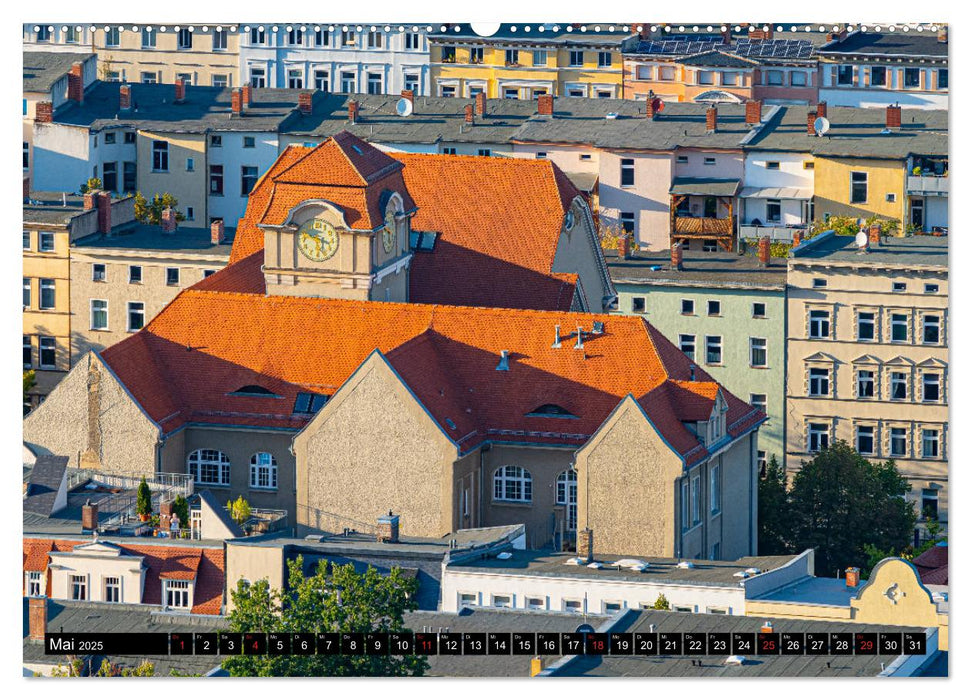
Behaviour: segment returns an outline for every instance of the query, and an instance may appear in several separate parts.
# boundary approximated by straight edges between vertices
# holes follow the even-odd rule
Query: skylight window
[[[245,385],[230,394],[237,395],[264,396],[277,396],[276,394],[265,387],[258,385]]]
[[[307,392],[299,392],[296,399],[294,409],[294,414],[307,414],[312,415],[319,411],[324,406],[328,399],[325,395]]]
[[[438,234],[436,232],[416,231],[412,230],[410,233],[410,246],[413,251],[430,252],[434,249]]]
[[[561,406],[554,404],[545,404],[536,408],[527,414],[527,416],[534,417],[574,418],[578,417]]]

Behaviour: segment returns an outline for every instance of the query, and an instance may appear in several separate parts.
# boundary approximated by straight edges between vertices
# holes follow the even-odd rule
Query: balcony
[[[912,175],[907,177],[907,193],[911,195],[928,195],[947,196],[949,189],[948,178],[944,176],[930,175]]]
[[[731,236],[733,232],[732,218],[697,217],[689,216],[675,216],[673,234],[678,236],[691,237],[710,237]]]
[[[739,226],[739,236],[743,239],[756,239],[768,236],[771,241],[790,242],[793,240],[793,233],[798,232],[805,234],[808,229],[808,226],[784,226],[762,225],[743,224]]]

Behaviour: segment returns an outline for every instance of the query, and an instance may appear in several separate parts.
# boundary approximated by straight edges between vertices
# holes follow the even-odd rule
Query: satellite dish
[[[855,237],[855,242],[858,248],[865,249],[868,245],[868,241],[869,241],[867,232],[862,228]]]
[[[395,110],[399,117],[406,117],[412,114],[413,110],[413,105],[412,101],[406,98],[402,98],[397,101]]]
[[[664,102],[659,98],[654,98],[652,101],[652,109],[655,113],[663,111],[664,107]]]
[[[818,117],[813,124],[814,130],[817,136],[821,136],[827,133],[831,126],[829,120],[825,117]]]

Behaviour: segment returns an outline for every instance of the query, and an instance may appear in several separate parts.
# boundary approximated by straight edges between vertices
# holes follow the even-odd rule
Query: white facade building
[[[814,185],[813,156],[809,153],[792,153],[765,151],[746,151],[745,156],[739,227],[740,238],[753,239],[767,235],[774,240],[791,240],[793,232],[807,226],[812,221]]]

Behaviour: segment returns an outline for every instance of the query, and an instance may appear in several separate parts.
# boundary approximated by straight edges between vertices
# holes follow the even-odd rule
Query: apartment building
[[[878,231],[870,232],[869,245],[861,250],[852,236],[836,236],[829,231],[794,248],[788,265],[788,298],[787,463],[791,470],[836,440],[844,440],[864,456],[876,460],[892,460],[914,488],[909,496],[921,516],[933,517],[946,524],[948,519],[949,391],[948,336],[948,252],[946,237],[924,236],[879,238]]]
[[[23,370],[34,370],[36,383],[30,391],[25,410],[33,408],[43,401],[72,366],[75,325],[71,321],[71,245],[76,240],[93,233],[118,231],[131,225],[134,219],[133,198],[113,199],[109,193],[92,192],[82,197],[56,192],[30,192],[23,205]]]
[[[74,324],[71,355],[72,364],[89,351],[99,352],[140,330],[183,290],[223,268],[228,262],[232,241],[232,230],[227,237],[222,221],[213,222],[211,229],[177,227],[173,216],[160,226],[139,223],[120,234],[106,236],[98,233],[80,238],[72,244],[70,309]]]
[[[623,73],[620,44],[629,34],[620,27],[565,25],[547,25],[527,27],[502,25],[496,33],[487,37],[480,36],[467,25],[457,25],[444,32],[428,34],[431,86],[431,95],[470,98],[482,93],[491,98],[531,100],[543,94],[568,97],[623,98]]]
[[[376,26],[301,24],[271,25],[245,25],[240,28],[239,65],[243,81],[255,88],[282,88],[315,90],[338,93],[362,93],[371,95],[398,94],[407,89],[415,95],[429,95],[429,51],[426,28],[381,24]]]
[[[895,32],[858,29],[849,33],[844,30],[830,36],[831,41],[818,48],[819,74],[819,99],[835,106],[876,107],[896,105],[909,109],[927,109],[946,110],[948,106],[948,29],[946,25],[900,28]]]

